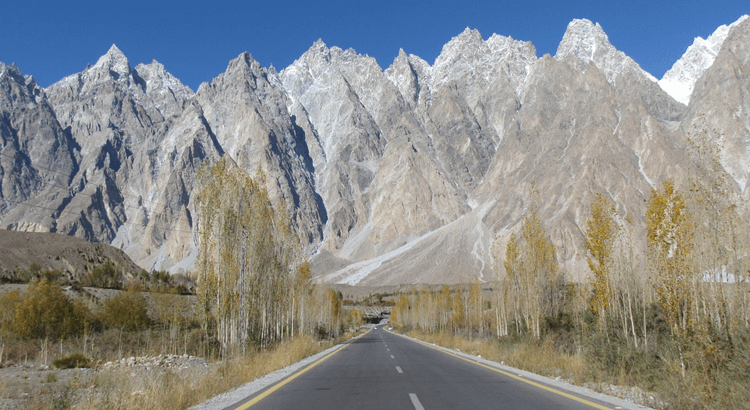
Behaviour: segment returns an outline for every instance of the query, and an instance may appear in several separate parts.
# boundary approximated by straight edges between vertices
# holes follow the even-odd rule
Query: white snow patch
[[[712,64],[731,30],[749,17],[745,14],[729,26],[723,25],[719,27],[706,39],[695,37],[693,44],[689,46],[683,55],[664,75],[662,79],[658,81],[659,86],[668,94],[677,101],[686,105],[688,104],[696,82]]]
[[[638,167],[639,171],[641,174],[651,186],[653,188],[657,187],[656,186],[652,180],[648,177],[644,171],[642,166],[641,155],[636,151],[634,151],[634,152],[638,159]]]
[[[484,241],[484,231],[481,225],[481,218],[478,223],[473,232],[477,234],[477,238],[472,248],[472,255],[482,264],[479,270],[480,276],[479,280],[485,283],[484,276],[485,262],[482,254],[486,248]]]
[[[618,129],[621,121],[621,116],[619,110],[615,110],[616,116],[617,114],[618,121],[616,126],[614,130],[613,131],[613,135],[616,135]]]

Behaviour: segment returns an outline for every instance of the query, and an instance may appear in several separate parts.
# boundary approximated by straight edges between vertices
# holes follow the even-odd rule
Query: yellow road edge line
[[[468,362],[502,374],[533,386],[573,400],[600,410],[612,410],[611,407],[607,407],[591,402],[587,400],[551,387],[529,380],[528,379],[491,366],[486,365],[477,361],[463,357],[452,352],[435,347],[425,342],[402,335],[398,333],[390,332],[392,334],[400,336],[410,341],[418,343],[435,350],[450,355]]]
[[[335,354],[343,350],[351,344],[355,340],[363,336],[369,332],[369,329],[368,331],[350,340],[342,346],[308,366],[276,384],[258,396],[236,408],[235,410],[246,410],[285,385],[308,371]]]

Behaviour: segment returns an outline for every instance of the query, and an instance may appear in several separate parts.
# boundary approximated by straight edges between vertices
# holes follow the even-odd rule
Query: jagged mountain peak
[[[386,76],[398,89],[407,102],[414,104],[418,102],[420,92],[429,90],[429,86],[431,74],[431,68],[429,64],[416,55],[408,54],[402,49],[400,49],[398,55],[394,58],[393,63],[383,72]]]
[[[473,29],[466,27],[462,33],[455,37],[453,37],[451,41],[454,41],[462,43],[480,43],[484,41],[478,29]]]
[[[193,91],[170,73],[166,70],[165,66],[154,59],[151,63],[147,64],[142,63],[135,67],[135,71],[140,78],[145,82],[145,86],[141,90],[145,96],[138,92],[134,92],[134,97],[140,102],[146,106],[154,106],[162,115],[167,116],[177,115],[181,112],[184,102],[194,95]]]
[[[601,50],[609,51],[609,49],[614,48],[609,41],[608,37],[600,25],[587,19],[574,19],[568,25],[561,42],[558,47],[555,58],[561,60],[572,57],[586,64],[589,62],[595,62],[597,53]]]
[[[312,253],[316,273],[350,271],[336,280],[374,284],[469,281],[490,275],[492,236],[508,236],[521,222],[527,199],[526,183],[536,178],[547,202],[539,211],[562,247],[561,261],[574,261],[582,248],[579,221],[594,190],[606,190],[621,206],[639,215],[649,190],[668,174],[679,178],[688,165],[679,148],[683,146],[683,117],[660,115],[678,104],[648,79],[638,65],[613,46],[601,25],[583,19],[570,21],[556,56],[538,58],[533,43],[495,34],[484,40],[478,30],[467,28],[450,39],[433,65],[401,49],[384,72],[373,58],[317,41],[291,65],[277,74],[272,67],[264,68],[246,51],[229,62],[226,71],[193,93],[156,61],[133,67],[115,45],[93,66],[50,87],[47,107],[39,103],[37,112],[49,110],[49,116],[29,116],[27,90],[38,86],[12,68],[0,63],[0,93],[7,84],[14,86],[5,101],[15,109],[15,122],[0,121],[0,134],[9,126],[16,127],[0,137],[24,137],[18,143],[41,168],[58,169],[56,158],[67,158],[72,189],[34,201],[66,211],[50,225],[49,212],[25,219],[0,211],[3,224],[21,229],[42,226],[120,245],[147,268],[190,268],[195,259],[195,172],[202,162],[225,156],[251,173],[262,165],[274,196],[285,199],[293,223]],[[748,135],[744,116],[726,133],[747,81],[734,75],[735,61],[749,61],[746,53],[734,53],[731,45],[745,46],[750,20],[731,32],[715,63],[696,87],[694,110],[709,111],[729,100],[724,118],[717,116],[716,128],[740,142],[730,146],[744,166]],[[33,188],[7,177],[0,186],[22,189]],[[743,187],[748,167],[729,170]],[[55,158],[48,153],[60,147]]]
[[[152,80],[159,79],[176,78],[171,75],[166,69],[163,64],[154,59],[151,63],[147,64],[142,63],[137,65],[134,70],[145,80],[148,81],[147,77]]]
[[[184,98],[188,98],[193,94],[192,90],[169,72],[167,71],[165,66],[156,60],[152,60],[150,64],[139,64],[135,70],[141,78],[145,79],[147,86],[147,93],[158,89],[167,88],[177,95]]]
[[[2,62],[0,62],[0,78],[3,78],[5,76],[21,76],[20,70],[19,69],[15,64],[7,65]]]
[[[46,97],[42,88],[38,86],[32,75],[24,75],[17,66],[16,64],[6,65],[0,61],[0,89],[15,88],[21,90],[22,97],[19,99],[30,103],[39,102]],[[0,108],[7,109],[11,106],[13,101],[21,96],[15,94],[11,99],[7,99],[5,95],[0,95]],[[2,136],[0,130],[0,141],[2,141]],[[1,149],[3,144],[0,144]]]
[[[14,63],[10,65],[7,65],[0,61],[0,79],[10,76],[18,83],[23,84],[31,89],[38,88],[38,86],[33,76],[27,74],[27,75],[22,74],[20,68]]]
[[[494,53],[501,52],[505,52],[509,50],[523,50],[524,53],[536,55],[536,49],[531,41],[516,40],[510,36],[504,36],[494,33],[486,42],[487,44]]]
[[[439,88],[442,84],[448,84],[458,82],[469,82],[482,89],[499,78],[508,78],[512,87],[518,92],[527,75],[537,58],[535,48],[531,42],[526,42],[495,34],[485,41],[477,30],[465,30],[446,44],[431,69],[435,87]]]
[[[310,66],[321,65],[319,64],[327,65],[332,63],[356,61],[366,59],[373,59],[365,54],[358,54],[355,49],[351,48],[343,49],[337,46],[328,47],[320,38],[308,51],[304,53],[300,59],[306,60]]]
[[[308,50],[308,52],[316,52],[314,51],[326,52],[328,51],[328,47],[324,41],[320,38],[314,42]]]
[[[599,70],[604,73],[609,83],[616,84],[618,76],[625,74],[631,74],[654,82],[658,81],[653,76],[645,71],[633,60],[624,53],[618,50],[611,44],[607,35],[599,23],[594,23],[587,19],[574,19],[569,23],[556,52],[555,59],[559,61],[567,61],[580,71],[585,71],[589,64],[593,62]]]
[[[233,71],[239,69],[249,68],[252,70],[257,70],[261,68],[260,63],[255,60],[253,55],[246,51],[238,55],[235,59],[231,59],[227,67],[227,72]]]
[[[429,69],[430,65],[418,56],[412,54],[408,54],[400,47],[398,54],[394,59],[391,65],[384,71],[386,74],[391,70],[397,67],[404,66],[419,66],[420,68],[424,68]]]
[[[463,32],[456,36],[451,38],[449,42],[444,45],[439,56],[436,59],[433,66],[437,66],[444,61],[457,58],[463,55],[473,54],[484,46],[484,41],[480,33],[477,29],[471,29],[467,27]]]
[[[730,25],[721,25],[706,39],[697,36],[681,58],[667,71],[659,82],[662,89],[680,103],[688,105],[695,83],[713,63],[722,45],[731,31],[749,17],[744,15]]]
[[[120,49],[114,44],[112,45],[105,55],[99,58],[97,62],[92,68],[95,69],[107,69],[121,76],[127,76],[130,72],[130,65],[128,59]]]
[[[284,87],[293,100],[304,94],[315,81],[322,76],[327,75],[341,76],[346,77],[356,73],[356,76],[375,76],[384,72],[375,59],[367,55],[358,54],[354,49],[350,48],[344,50],[335,46],[329,48],[320,38],[304,53],[290,65],[281,71],[278,76]],[[355,77],[348,80],[356,81]]]
[[[399,48],[399,51],[396,57],[395,59],[394,57],[394,64],[398,61],[408,61],[408,57],[407,53],[402,49],[404,48]]]

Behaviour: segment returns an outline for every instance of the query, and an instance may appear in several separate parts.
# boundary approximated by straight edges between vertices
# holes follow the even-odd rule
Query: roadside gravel
[[[347,342],[342,342],[326,350],[306,358],[296,363],[268,374],[233,390],[214,397],[196,406],[191,407],[190,410],[220,410],[232,405],[247,397],[256,393],[266,388],[291,375],[314,362],[338,349],[342,348]]]

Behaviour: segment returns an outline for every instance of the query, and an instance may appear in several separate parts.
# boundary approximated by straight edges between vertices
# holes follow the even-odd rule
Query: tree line
[[[205,331],[220,344],[223,354],[243,354],[252,346],[265,347],[296,335],[314,335],[318,337],[334,337],[340,334],[346,321],[341,305],[341,296],[332,290],[313,286],[310,265],[303,257],[298,239],[291,228],[285,202],[273,202],[268,195],[264,173],[258,169],[255,177],[251,177],[225,157],[213,165],[202,168],[198,175],[201,188],[197,197],[199,213],[198,225],[200,245],[195,269],[198,283],[196,312]]]

